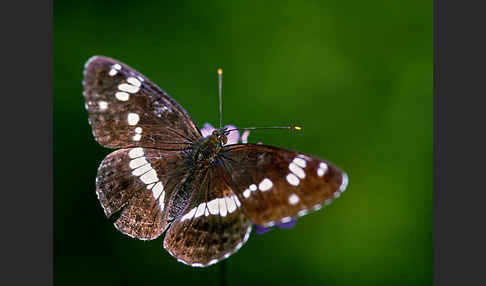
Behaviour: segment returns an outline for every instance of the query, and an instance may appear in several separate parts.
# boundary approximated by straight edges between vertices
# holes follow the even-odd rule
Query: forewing
[[[124,208],[115,223],[116,228],[123,233],[135,238],[147,240],[156,238],[167,228],[168,222],[165,216],[169,197],[172,191],[171,181],[176,180],[183,174],[181,170],[182,154],[178,152],[170,152],[147,148],[136,147],[114,151],[105,158],[99,167],[96,182],[96,193],[105,213],[108,217]]]
[[[164,248],[180,262],[197,267],[203,267],[208,266],[228,257],[239,249],[248,240],[252,227],[251,222],[242,211],[240,202],[225,180],[225,175],[219,166],[215,166],[202,175],[200,183],[196,182],[199,187],[193,194],[187,207],[181,216],[173,222],[164,239]]]
[[[257,144],[239,144],[226,147],[223,156],[224,165],[227,171],[232,177],[232,186],[238,197],[247,216],[256,224],[266,226],[272,226],[276,223],[283,223],[290,222],[293,217],[305,215],[310,211],[320,209],[323,204],[328,204],[345,190],[348,183],[348,178],[346,174],[330,163],[316,157],[275,147]]]
[[[181,149],[190,142],[200,137],[200,132],[186,111],[166,93],[141,74],[125,64],[110,58],[99,56],[94,56],[85,65],[83,85],[86,108],[89,114],[89,120],[96,140],[103,146],[113,148],[121,148],[141,146],[148,147],[155,147],[167,149]]]

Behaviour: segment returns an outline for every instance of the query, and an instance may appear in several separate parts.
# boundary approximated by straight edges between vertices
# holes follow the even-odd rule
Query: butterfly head
[[[216,129],[212,132],[211,139],[212,141],[222,147],[222,146],[226,144],[228,140],[227,136],[229,133],[228,129],[226,128],[218,128],[220,129]]]

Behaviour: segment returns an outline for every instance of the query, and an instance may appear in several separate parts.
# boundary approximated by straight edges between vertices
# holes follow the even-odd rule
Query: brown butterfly
[[[208,131],[208,125],[200,131],[189,115],[174,99],[141,74],[123,63],[107,57],[94,56],[85,65],[83,84],[87,110],[95,139],[103,146],[118,149],[107,156],[100,165],[96,181],[96,192],[107,217],[120,212],[114,224],[119,231],[134,238],[145,240],[155,239],[167,230],[163,244],[165,249],[179,261],[192,266],[208,266],[228,257],[239,249],[248,240],[253,224],[268,227],[289,222],[329,203],[344,191],[348,183],[348,176],[332,164],[313,156],[266,145],[246,143],[247,131],[242,135],[243,143],[239,144],[239,134],[236,128],[231,126],[222,127]]]

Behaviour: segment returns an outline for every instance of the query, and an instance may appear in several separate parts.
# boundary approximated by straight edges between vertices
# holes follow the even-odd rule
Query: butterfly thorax
[[[213,163],[219,154],[222,149],[224,144],[227,142],[227,138],[225,134],[228,131],[224,128],[214,130],[213,134],[207,137],[201,138],[195,145],[194,152],[192,157],[195,162],[209,165]]]

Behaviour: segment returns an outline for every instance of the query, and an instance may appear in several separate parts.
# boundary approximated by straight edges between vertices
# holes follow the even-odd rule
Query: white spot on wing
[[[303,179],[305,178],[305,173],[303,169],[293,162],[292,161],[289,165],[289,170],[300,178]]]
[[[143,148],[139,147],[135,148],[134,148],[130,150],[128,154],[131,159],[135,158],[140,157],[144,155]]]
[[[130,93],[137,93],[139,91],[139,87],[130,84],[124,83],[121,84],[117,86],[120,91],[124,91]]]
[[[107,109],[108,105],[109,104],[105,101],[99,101],[98,104],[100,110],[103,111]]]
[[[111,69],[109,73],[110,76],[115,76],[116,75],[118,71],[115,69]]]
[[[233,196],[227,196],[229,197],[225,197],[225,199],[227,207],[228,212],[231,213],[237,209],[236,203],[235,202],[232,197]]]
[[[148,185],[147,184],[146,189],[151,190],[155,184],[156,183],[153,183]]]
[[[300,154],[296,157],[304,159],[308,161],[312,160],[312,158],[303,154]]]
[[[137,134],[135,135],[131,138],[135,141],[140,141],[141,137],[141,134]]]
[[[152,168],[150,165],[151,164],[147,164],[145,165],[144,165],[132,171],[132,175],[137,176],[139,176],[153,169]]]
[[[128,123],[130,125],[135,125],[139,122],[140,118],[138,114],[136,113],[129,113],[127,117]]]
[[[264,192],[269,190],[273,187],[273,183],[270,179],[266,178],[265,179],[261,181],[258,187],[262,192]]]
[[[155,170],[150,167],[151,169],[150,171],[142,175],[140,178],[141,179],[143,183],[148,184],[153,183],[158,181],[157,174]]]
[[[127,80],[127,82],[133,85],[134,86],[139,87],[141,86],[141,82],[137,79],[133,77],[129,77]]]
[[[237,196],[235,195],[233,195],[233,198],[238,208],[239,206],[240,208],[241,204]]]
[[[206,203],[201,203],[197,208],[194,218],[200,217],[200,216],[204,215],[204,214],[206,207]]]
[[[247,189],[243,192],[243,196],[246,198],[249,198],[251,193],[252,192],[248,189]]]
[[[300,201],[299,197],[295,194],[291,194],[288,199],[288,200],[291,205],[295,205],[296,204]]]
[[[298,186],[300,182],[299,178],[295,175],[293,173],[289,173],[286,177],[287,180],[289,184],[293,185],[294,186]]]
[[[319,165],[318,169],[317,170],[317,175],[320,177],[324,176],[328,169],[328,167],[326,163],[322,162]]]
[[[297,157],[295,158],[294,158],[293,162],[299,166],[303,168],[307,167],[306,166],[306,162],[303,158]]]
[[[192,210],[190,211],[185,215],[181,218],[181,222],[182,221],[189,219],[192,219],[194,216],[196,212],[197,208],[192,208],[194,209],[190,209]]]
[[[112,69],[113,68],[117,70],[121,70],[121,65],[117,64],[113,64],[115,65],[112,65]]]
[[[253,184],[249,186],[249,189],[252,191],[256,191],[257,190],[257,186],[254,184]]]
[[[148,163],[145,157],[141,157],[134,159],[130,161],[129,166],[131,169],[135,169],[143,165],[148,164]]]
[[[142,132],[142,128],[141,127],[137,127],[136,126],[135,131],[137,134],[141,134]]]
[[[116,98],[121,101],[128,101],[129,99],[129,94],[127,92],[119,91],[120,92],[116,92],[115,95]]]
[[[207,203],[207,207],[208,207],[210,213],[214,215],[219,214],[219,199],[213,199]]]
[[[224,198],[220,198],[222,199],[218,199],[219,203],[220,215],[224,217],[227,215],[227,209],[226,204]]]
[[[163,185],[160,181],[158,182],[157,182],[155,186],[152,188],[152,192],[155,199],[158,199],[162,193],[164,189]]]

